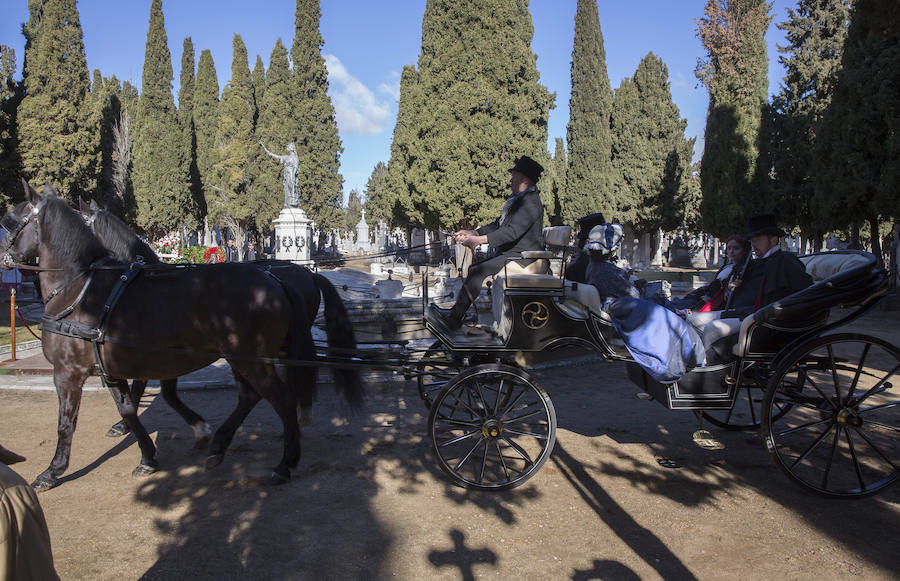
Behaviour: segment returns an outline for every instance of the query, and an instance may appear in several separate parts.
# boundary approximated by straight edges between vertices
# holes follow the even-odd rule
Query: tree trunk
[[[850,239],[848,247],[849,249],[858,250],[862,249],[860,241],[860,232],[859,223],[853,222],[850,226]]]
[[[879,224],[879,222],[876,216],[870,216],[868,220],[869,221],[872,253],[876,256],[879,267],[884,267],[884,257],[882,252],[882,248]]]

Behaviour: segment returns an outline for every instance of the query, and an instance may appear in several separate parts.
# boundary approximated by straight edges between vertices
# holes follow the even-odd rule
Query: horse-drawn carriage
[[[711,421],[727,428],[762,428],[767,450],[790,478],[813,491],[834,496],[865,496],[882,490],[900,478],[900,398],[894,385],[900,369],[900,349],[877,337],[829,332],[868,311],[887,290],[887,277],[870,254],[849,251],[816,254],[801,258],[817,284],[759,310],[745,320],[729,360],[693,369],[675,382],[659,384],[634,363],[595,287],[569,282],[546,268],[548,260],[564,261],[571,231],[563,227],[547,231],[547,250],[527,254],[537,269],[523,272],[510,263],[492,282],[493,332],[475,336],[450,330],[424,307],[424,324],[436,341],[427,349],[354,350],[331,342],[328,353],[315,353],[310,328],[323,293],[330,341],[348,324],[332,286],[305,269],[279,263],[231,264],[179,268],[107,261],[115,244],[90,231],[81,218],[50,192],[42,196],[28,187],[29,196],[2,219],[10,234],[0,245],[3,266],[9,268],[40,256],[47,308],[44,352],[54,365],[54,380],[60,396],[59,441],[53,463],[34,483],[41,488],[53,487],[66,468],[83,380],[97,364],[142,451],[138,474],[156,470],[155,448],[138,418],[126,379],[167,378],[161,384],[166,401],[178,407],[174,378],[224,356],[230,361],[239,393],[239,405],[213,437],[207,467],[217,466],[241,422],[261,397],[271,402],[285,425],[284,453],[272,479],[283,483],[300,460],[297,408],[310,405],[316,367],[341,370],[377,367],[401,371],[417,381],[424,402],[429,406],[428,434],[441,469],[457,484],[472,488],[500,490],[521,485],[537,472],[554,449],[557,423],[552,400],[526,371],[529,356],[576,348],[590,349],[611,360],[627,362],[630,378],[666,408],[700,411]],[[223,276],[243,278],[239,295],[212,296],[205,291],[223,283]],[[352,403],[361,399],[351,372],[336,383]],[[182,414],[203,438],[199,415]],[[118,243],[132,257],[134,234]],[[829,322],[829,310],[840,306],[844,316]],[[166,301],[179,301],[164,313],[154,307]],[[285,382],[277,372],[277,363],[289,368]]]
[[[425,324],[438,340],[418,367],[421,394],[430,408],[428,428],[433,450],[445,474],[464,487],[504,490],[521,484],[537,472],[553,450],[557,421],[550,397],[518,363],[524,355],[576,347],[592,349],[607,359],[627,362],[629,378],[666,408],[696,411],[715,424],[730,429],[762,429],[765,445],[777,465],[793,480],[811,490],[830,496],[863,496],[879,492],[900,478],[900,400],[895,385],[900,368],[900,349],[876,336],[829,332],[869,311],[886,292],[888,277],[870,254],[856,250],[812,254],[800,258],[816,284],[764,308],[744,320],[730,357],[725,361],[693,369],[673,383],[657,383],[632,357],[614,328],[606,302],[593,286],[566,281],[562,275],[503,271],[494,279],[491,290],[495,333],[472,336],[450,331],[426,309]],[[546,259],[568,244],[569,229],[560,226],[547,231],[548,251],[530,257]],[[838,318],[830,321],[830,309],[843,308]]]

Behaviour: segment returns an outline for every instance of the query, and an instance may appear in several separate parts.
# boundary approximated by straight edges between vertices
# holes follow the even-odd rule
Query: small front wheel
[[[500,364],[485,364],[466,370],[447,383],[436,396],[430,410],[428,425],[432,447],[443,472],[461,487],[488,490],[505,490],[521,485],[537,472],[550,455],[555,444],[556,428],[555,410],[546,392],[523,370]]]

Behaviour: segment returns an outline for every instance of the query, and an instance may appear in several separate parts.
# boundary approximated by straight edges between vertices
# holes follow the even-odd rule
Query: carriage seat
[[[867,252],[851,250],[822,252],[799,257],[814,281],[813,285],[762,308],[742,321],[737,342],[732,351],[735,355],[745,357],[761,357],[773,355],[793,339],[827,324],[830,308],[838,306],[852,306],[868,300],[884,292],[886,277],[881,269],[877,269],[877,261],[875,256]]]
[[[501,276],[505,277],[504,286],[508,288],[514,288],[563,289],[563,279],[552,274],[549,261],[553,258],[563,249],[567,247],[571,239],[572,228],[568,226],[556,226],[543,229],[543,238],[544,250],[522,252],[522,258],[535,260],[525,268],[513,261],[507,262],[504,268],[494,278]]]

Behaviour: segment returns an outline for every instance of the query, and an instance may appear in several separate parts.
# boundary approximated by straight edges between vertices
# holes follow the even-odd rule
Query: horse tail
[[[285,283],[276,277],[288,298],[293,312],[293,316],[285,352],[289,360],[313,361],[316,357],[316,350],[312,335],[312,328],[314,321],[308,317],[307,300],[304,295],[291,285]],[[309,408],[314,400],[317,385],[318,367],[313,366],[285,365],[284,371],[286,383],[297,393],[300,405]]]
[[[354,331],[345,306],[338,292],[327,278],[317,273],[312,273],[316,285],[323,297],[325,314],[326,330],[328,341],[329,355],[345,359],[356,349],[356,340]],[[364,390],[362,380],[358,369],[350,368],[332,368],[332,374],[335,380],[336,388],[353,410],[361,409],[364,398]]]

